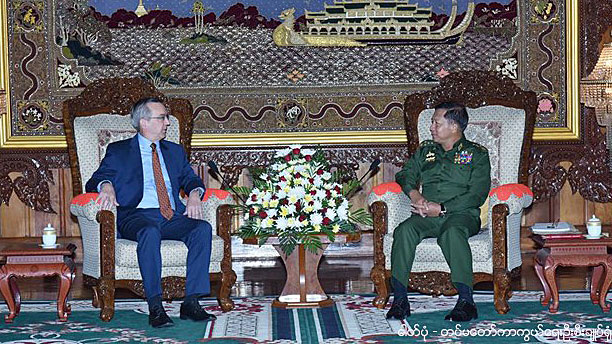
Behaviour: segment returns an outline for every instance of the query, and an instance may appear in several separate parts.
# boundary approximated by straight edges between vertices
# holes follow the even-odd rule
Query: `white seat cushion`
[[[188,251],[187,247],[183,242],[175,240],[162,240],[161,250],[162,262],[162,267],[185,267]],[[116,256],[116,267],[138,268],[137,254],[136,253],[138,242],[125,239],[117,239],[115,252]],[[223,257],[223,241],[218,235],[212,235],[211,262],[220,262]]]

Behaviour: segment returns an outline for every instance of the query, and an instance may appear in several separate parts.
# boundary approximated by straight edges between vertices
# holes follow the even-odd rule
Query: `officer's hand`
[[[433,202],[427,202],[427,206],[426,215],[428,217],[438,217],[440,214],[441,209],[441,205],[437,203]]]
[[[428,203],[424,198],[416,202],[411,204],[413,212],[418,214],[422,217],[426,217],[427,215],[428,207]]]
[[[102,210],[110,210],[114,206],[119,206],[118,202],[117,202],[114,188],[111,183],[103,183],[96,201],[101,206]]]
[[[185,215],[189,218],[200,220],[203,220],[202,202],[200,198],[198,190],[193,190],[189,195],[186,205],[186,209],[183,215]]]

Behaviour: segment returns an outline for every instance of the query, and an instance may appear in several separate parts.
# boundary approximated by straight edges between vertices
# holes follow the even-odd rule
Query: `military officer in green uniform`
[[[450,268],[452,282],[459,292],[459,299],[454,309],[446,316],[446,320],[459,321],[467,321],[477,318],[477,309],[472,297],[472,257],[467,238],[478,233],[480,227],[479,208],[486,200],[490,187],[490,163],[487,149],[476,143],[467,140],[463,134],[468,122],[468,115],[464,106],[456,103],[443,103],[436,106],[430,129],[433,140],[423,141],[412,157],[406,162],[401,171],[396,174],[396,180],[411,200],[413,214],[395,229],[392,250],[392,286],[394,290],[394,302],[386,318],[403,319],[410,314],[410,306],[407,297],[407,285],[417,246],[424,238],[436,238],[439,245]]]

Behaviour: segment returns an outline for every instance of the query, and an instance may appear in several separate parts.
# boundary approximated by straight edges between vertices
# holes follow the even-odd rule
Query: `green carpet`
[[[334,295],[335,306],[319,309],[282,310],[270,307],[272,298],[237,298],[235,311],[223,314],[213,299],[201,301],[207,310],[216,314],[218,320],[199,323],[178,319],[180,301],[163,305],[174,321],[175,327],[155,329],[149,327],[146,303],[139,301],[117,301],[115,317],[107,324],[98,319],[99,312],[87,301],[71,301],[73,312],[65,324],[57,320],[54,303],[40,302],[25,303],[13,324],[0,323],[0,343],[108,343],[112,342],[133,343],[189,343],[202,342],[225,343],[398,343],[411,342],[484,343],[500,342],[511,343],[612,343],[612,317],[590,302],[587,293],[562,294],[559,312],[554,315],[539,303],[540,292],[516,292],[511,301],[511,311],[505,315],[499,315],[494,310],[491,294],[476,294],[479,314],[478,320],[467,323],[453,323],[442,320],[457,300],[451,297],[434,298],[423,295],[410,295],[413,314],[407,321],[386,321],[385,310],[378,310],[371,305],[373,296],[351,295]],[[0,304],[2,316],[7,313],[6,304]]]

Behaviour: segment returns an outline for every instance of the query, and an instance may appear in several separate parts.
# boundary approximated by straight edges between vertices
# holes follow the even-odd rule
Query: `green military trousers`
[[[450,214],[444,217],[424,217],[414,214],[396,228],[394,232],[391,258],[392,276],[403,284],[407,286],[415,255],[416,247],[423,239],[435,237],[451,270],[451,280],[454,284],[459,282],[471,287],[473,283],[472,253],[468,243],[468,238],[478,233],[480,228],[480,217],[460,212],[459,214]]]

